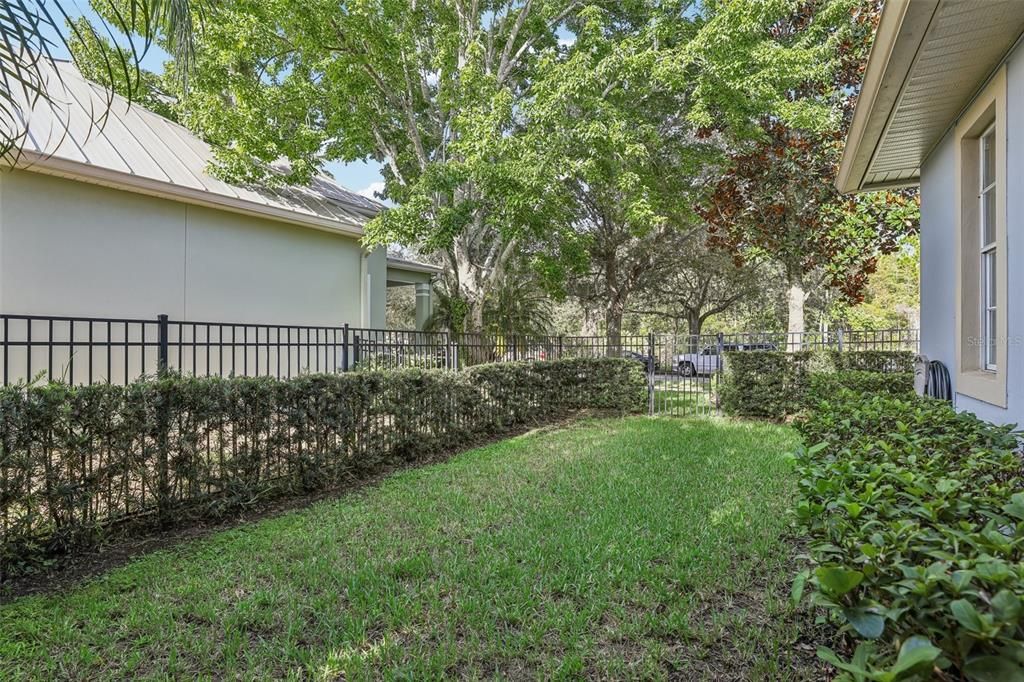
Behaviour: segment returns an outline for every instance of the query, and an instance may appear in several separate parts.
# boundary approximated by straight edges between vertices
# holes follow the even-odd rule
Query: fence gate
[[[667,334],[650,334],[648,342],[648,406],[650,415],[689,416],[713,415],[719,413],[718,394],[723,366],[722,351],[731,350],[722,335],[682,336]]]
[[[918,330],[908,329],[874,330],[838,330],[794,333],[760,331],[698,336],[666,334],[649,334],[646,339],[646,348],[643,353],[633,352],[627,356],[645,360],[647,367],[649,414],[656,415],[691,416],[718,414],[720,410],[720,391],[724,366],[724,352],[785,351],[832,351],[903,350],[917,352],[920,346]]]

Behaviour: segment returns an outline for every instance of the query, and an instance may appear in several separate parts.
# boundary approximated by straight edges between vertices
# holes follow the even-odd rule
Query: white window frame
[[[995,72],[957,122],[953,134],[955,154],[955,203],[956,252],[954,264],[957,296],[955,312],[956,342],[955,393],[1001,407],[1007,406],[1007,335],[1006,190],[1007,167],[1006,66]],[[984,183],[984,138],[993,134],[995,170],[994,182]],[[985,217],[994,218],[995,240],[985,242]],[[994,191],[989,203],[993,208],[994,216],[987,216],[986,195]],[[939,263],[930,267],[949,267]]]
[[[998,368],[996,354],[997,325],[999,304],[997,288],[992,270],[996,268],[998,251],[995,226],[996,216],[989,216],[987,198],[990,193],[995,199],[991,205],[996,205],[1000,191],[996,173],[986,185],[985,172],[989,154],[996,156],[996,127],[994,121],[978,138],[978,154],[977,175],[979,188],[978,199],[978,230],[980,246],[980,256],[979,271],[981,275],[980,289],[981,293],[980,310],[981,319],[980,352],[982,357],[980,363],[985,371],[995,372]],[[993,226],[991,241],[986,241],[986,229],[990,219]],[[991,137],[991,147],[986,151],[986,140]]]

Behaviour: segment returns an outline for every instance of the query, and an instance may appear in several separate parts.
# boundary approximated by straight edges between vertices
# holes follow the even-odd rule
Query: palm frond
[[[67,133],[68,120],[61,118],[59,102],[67,97],[66,87],[55,64],[57,53],[70,52],[69,39],[73,36],[80,40],[99,37],[91,22],[74,22],[65,5],[74,4],[55,0],[1,0],[0,5],[0,161],[12,167],[21,160],[32,110],[41,105],[50,107],[60,127]],[[105,63],[112,82],[115,68],[129,85],[127,94],[129,102],[141,79],[140,62],[158,36],[162,36],[178,66],[176,71],[184,81],[192,65],[196,32],[218,0],[93,0],[92,5],[101,18],[99,29],[115,40],[117,35],[127,37],[127,44],[110,53],[114,56]],[[91,124],[102,127],[113,96],[109,90],[106,105]],[[81,35],[82,30],[93,31],[93,36]]]

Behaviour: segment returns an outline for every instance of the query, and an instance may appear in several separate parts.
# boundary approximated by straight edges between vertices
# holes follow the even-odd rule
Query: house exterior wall
[[[378,247],[368,254],[366,259],[369,273],[370,288],[368,298],[368,313],[367,326],[376,329],[386,328],[387,262],[386,248]]]
[[[7,313],[152,318],[163,312],[175,319],[301,325],[359,324],[362,316],[362,249],[356,239],[348,236],[186,204],[25,171],[0,173],[0,311]],[[382,270],[378,286],[383,296],[385,275]],[[379,320],[384,320],[382,300]]]
[[[1007,232],[1006,236],[1008,300],[998,302],[1007,322],[1007,374],[1007,405],[1005,409],[956,392],[956,362],[955,351],[957,303],[956,274],[960,265],[957,261],[955,199],[957,193],[954,136],[949,133],[930,154],[921,168],[921,351],[931,359],[942,361],[949,369],[953,383],[955,407],[992,422],[1024,424],[1024,296],[1019,293],[1024,285],[1024,274],[1019,266],[1024,263],[1024,118],[1024,51],[1018,49],[1009,58],[1007,64],[1007,167],[1006,198]]]
[[[920,319],[921,352],[930,359],[942,361],[950,370],[951,380],[955,382],[955,314],[957,298],[954,273],[958,266],[956,262],[954,174],[955,153],[951,132],[943,140],[921,167]]]

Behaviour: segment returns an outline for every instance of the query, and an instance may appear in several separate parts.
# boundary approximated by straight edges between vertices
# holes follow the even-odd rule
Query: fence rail
[[[165,369],[198,376],[272,376],[285,379],[304,373],[334,373],[364,368],[391,369],[410,367],[458,369],[470,365],[507,361],[619,356],[654,362],[664,371],[678,371],[680,354],[717,354],[719,345],[726,350],[738,348],[791,350],[833,348],[840,350],[917,350],[917,330],[842,330],[796,334],[768,331],[696,336],[659,334],[657,344],[651,344],[649,335],[623,335],[616,341],[603,336],[463,334],[339,326],[320,326],[177,320],[161,315],[146,319],[1,314],[0,319],[0,368],[4,385],[41,379],[77,384],[106,383],[124,384]]]

